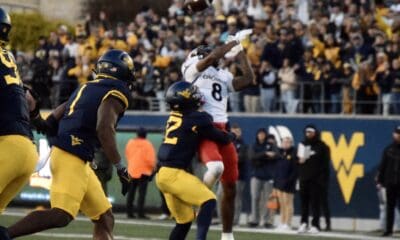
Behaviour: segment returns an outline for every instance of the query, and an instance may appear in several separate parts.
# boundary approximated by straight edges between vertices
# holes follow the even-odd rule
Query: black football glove
[[[40,113],[41,101],[41,99],[38,93],[31,88],[30,86],[26,85],[23,86],[25,92],[29,92],[30,96],[31,95],[35,102],[35,107],[34,109],[30,111],[30,119],[34,119],[38,117]]]
[[[118,176],[122,186],[121,193],[125,196],[128,191],[129,187],[129,186],[131,179],[126,168],[127,167],[124,167],[117,170],[117,172]]]
[[[227,134],[230,141],[232,142],[236,140],[237,138],[236,134],[232,132],[228,132]]]

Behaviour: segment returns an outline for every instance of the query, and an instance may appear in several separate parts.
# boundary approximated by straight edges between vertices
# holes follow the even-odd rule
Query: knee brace
[[[219,180],[222,175],[224,170],[224,166],[222,161],[214,161],[206,163],[207,170],[203,178],[203,182],[210,188],[214,185],[217,180]]]

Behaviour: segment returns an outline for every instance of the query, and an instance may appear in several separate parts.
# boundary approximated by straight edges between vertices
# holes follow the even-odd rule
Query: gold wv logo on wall
[[[353,133],[349,143],[347,141],[345,135],[341,134],[338,140],[337,145],[332,133],[324,131],[321,135],[322,140],[330,147],[331,153],[331,158],[334,169],[336,172],[337,179],[343,196],[346,204],[349,204],[354,190],[357,179],[364,177],[364,165],[359,163],[353,163],[357,152],[358,148],[364,146],[364,133],[358,132]]]

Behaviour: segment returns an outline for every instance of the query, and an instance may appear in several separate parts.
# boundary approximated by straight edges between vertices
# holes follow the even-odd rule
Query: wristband
[[[114,164],[114,166],[117,170],[121,170],[121,169],[125,168],[124,163],[123,165],[122,160],[118,161],[120,162]]]

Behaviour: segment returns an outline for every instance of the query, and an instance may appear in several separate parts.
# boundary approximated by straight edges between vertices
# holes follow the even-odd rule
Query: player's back
[[[22,82],[19,76],[14,58],[11,53],[4,49],[0,48],[0,118],[0,136],[9,135],[23,135],[32,138],[32,135],[29,122],[29,111]]]
[[[58,133],[53,144],[58,147],[77,156],[86,161],[92,161],[94,152],[94,147],[99,144],[97,137],[96,127],[97,123],[97,115],[98,109],[103,100],[110,96],[117,97],[126,108],[128,107],[129,90],[127,85],[124,81],[109,79],[99,79],[87,83],[83,85],[72,94],[67,103],[66,110],[62,119],[60,120]]]
[[[198,148],[200,137],[198,130],[206,126],[211,126],[212,121],[211,116],[204,112],[193,111],[187,114],[183,114],[179,112],[172,112],[167,122],[166,130],[164,140],[158,152],[159,165],[183,169],[187,169],[189,166]]]
[[[192,83],[197,86],[204,97],[205,103],[204,101],[203,109],[208,113],[213,116],[213,122],[220,122],[224,123],[228,121],[227,108],[229,92],[234,91],[232,85],[233,75],[229,71],[211,66],[201,72],[198,72],[196,66],[199,60],[196,58],[192,58],[185,61],[182,66],[182,73],[185,80]]]

